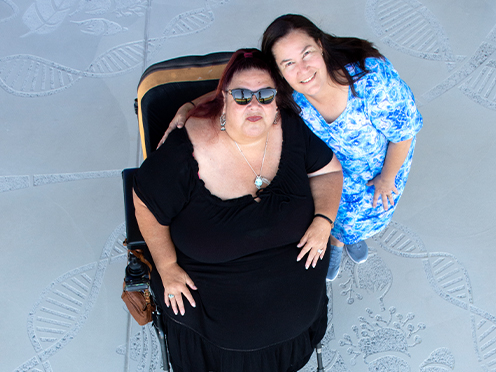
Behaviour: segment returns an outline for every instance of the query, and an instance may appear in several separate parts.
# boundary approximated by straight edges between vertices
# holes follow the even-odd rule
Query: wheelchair
[[[137,97],[133,105],[138,118],[141,145],[144,159],[155,150],[166,129],[180,107],[185,103],[216,89],[220,77],[233,52],[217,52],[200,56],[190,56],[180,57],[157,63],[147,68],[139,81]],[[129,252],[126,273],[134,273],[139,283],[127,286],[126,291],[141,290],[150,287],[149,279],[150,275],[148,267],[136,258],[132,251],[140,250],[147,261],[154,267],[153,260],[139,229],[135,214],[132,191],[134,175],[138,168],[129,168],[122,171],[124,197],[126,232],[126,244]],[[156,307],[152,314],[152,323],[159,340],[163,364],[163,370],[167,372],[171,371],[168,354],[167,344],[162,317],[162,310],[154,300]],[[322,347],[320,343],[316,346],[317,364],[317,372],[323,372]],[[149,290],[153,300],[153,290]]]

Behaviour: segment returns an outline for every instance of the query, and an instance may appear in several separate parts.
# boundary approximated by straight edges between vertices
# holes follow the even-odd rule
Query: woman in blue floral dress
[[[265,31],[262,42],[262,49],[280,73],[280,79],[277,83],[279,94],[292,95],[307,126],[331,148],[341,162],[344,178],[343,191],[339,210],[332,230],[331,243],[332,248],[328,279],[333,280],[338,273],[344,246],[351,259],[358,263],[365,261],[369,250],[364,241],[384,228],[390,221],[404,189],[410,169],[415,145],[415,136],[422,126],[422,118],[416,107],[412,92],[387,59],[378,52],[367,40],[335,37],[325,33],[303,16],[289,14],[277,18]]]

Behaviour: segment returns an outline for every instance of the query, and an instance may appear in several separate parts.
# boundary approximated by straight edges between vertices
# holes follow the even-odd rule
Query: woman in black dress
[[[307,128],[288,103],[278,99],[269,67],[259,51],[251,48],[234,53],[222,76],[214,99],[195,108],[183,129],[173,130],[164,144],[143,163],[135,178],[134,199],[139,226],[151,253],[157,269],[152,272],[152,289],[164,307],[164,318],[172,366],[175,372],[240,372],[247,371],[286,372],[298,370],[306,364],[315,346],[324,335],[327,324],[327,303],[325,278],[329,261],[328,244],[332,223],[337,213],[342,187],[341,166],[330,149]]]

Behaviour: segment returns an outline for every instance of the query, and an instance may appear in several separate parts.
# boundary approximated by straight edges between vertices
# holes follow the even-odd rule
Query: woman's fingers
[[[387,194],[387,198],[389,202],[392,205],[390,206],[394,206],[394,199],[392,193],[391,194]]]
[[[196,290],[197,290],[197,288],[194,283],[192,279],[188,276],[187,275],[186,282],[186,283],[191,289]]]
[[[397,194],[398,193],[396,188],[391,189],[393,190],[378,190],[376,189],[374,193],[373,204],[374,209],[377,205],[377,201],[381,198],[384,210],[388,210],[389,206],[389,204],[394,207],[394,200],[393,193]]]
[[[299,248],[303,247],[307,242],[308,240],[310,229],[311,228],[307,229],[307,230],[304,235],[300,240],[300,241],[297,246]],[[299,261],[301,258],[297,260]]]
[[[187,299],[192,307],[196,307],[196,303],[191,293],[188,288],[188,287],[194,290],[197,290],[197,288],[194,283],[192,279],[186,274],[186,278],[185,282],[187,286],[183,292],[182,291],[183,296]],[[180,313],[183,315],[184,315],[184,313]]]
[[[186,120],[186,116],[189,111],[184,108],[184,104],[178,111],[170,123],[162,138],[161,139],[158,144],[157,149],[164,143],[168,136],[174,129],[183,127]]]
[[[298,256],[297,255],[297,260],[298,262],[310,251],[311,247],[309,244],[306,244],[306,245],[302,247]],[[306,264],[305,265],[306,267]]]
[[[312,267],[315,268],[319,260],[320,258],[321,260],[321,254],[323,254],[318,251],[320,250],[317,250],[317,255],[316,253],[312,261]]]
[[[389,207],[389,203],[392,206],[394,206],[394,200],[393,193],[398,194],[396,187],[392,187],[394,188],[391,190],[382,192],[381,197],[382,195],[383,206],[384,210],[386,210],[387,211]]]
[[[192,307],[196,307],[196,304],[190,292],[185,285],[183,290],[176,291],[174,290],[166,290],[164,293],[164,299],[167,307],[171,307],[175,315],[179,314],[184,315],[185,313],[185,308],[184,303],[183,296],[189,301]]]
[[[175,263],[173,265],[169,266],[162,276],[162,281],[164,285],[164,301],[167,307],[171,307],[176,316],[178,313],[185,314],[185,309],[183,296],[188,300],[192,307],[196,307],[196,303],[189,289],[197,290],[197,288],[192,280],[186,272]]]
[[[311,249],[314,248],[310,246],[308,252],[309,252],[308,255],[307,259],[305,263],[305,268],[308,269],[312,263],[314,257],[316,252],[315,253],[315,249]]]
[[[308,252],[308,256],[305,265],[306,270],[311,266],[315,268],[316,264],[318,263],[319,259],[323,258],[325,251],[327,247],[327,241],[324,242],[320,241],[315,241],[312,239],[310,239],[301,250],[297,258],[297,261],[300,261]]]
[[[165,132],[159,143],[157,147],[158,148],[164,143],[170,133],[177,127],[179,127],[173,120],[170,124],[166,131]]]
[[[307,270],[311,265],[314,269],[315,265],[313,263],[316,257],[318,260],[318,254],[315,249],[311,249],[306,262],[305,267]]]
[[[185,292],[183,292],[184,297],[188,300],[188,301],[192,307],[196,307],[196,304],[192,295],[190,291],[189,290]],[[183,312],[180,314],[184,315],[184,312]],[[182,310],[184,311],[184,309]]]
[[[325,253],[326,245],[319,245],[311,248],[305,267],[308,269],[311,265],[314,269],[315,268],[320,258],[321,259]]]
[[[373,179],[366,183],[367,186],[374,186],[374,194],[372,206],[375,208],[380,197],[381,198],[383,205],[384,210],[388,210],[389,204],[394,207],[394,199],[392,194],[398,194],[398,190],[394,184],[394,180],[391,182],[383,182],[380,174]]]
[[[382,201],[384,210],[388,211],[388,198],[386,193],[382,193],[381,196]]]
[[[157,149],[164,143],[169,134],[172,129],[170,129],[170,126],[166,131],[163,136],[159,142],[157,146]]]
[[[300,261],[308,251],[308,250],[306,247],[307,242],[306,233],[305,236],[302,238],[297,246],[298,248],[302,248],[298,256],[297,257],[297,261]]]
[[[304,248],[302,248],[297,258],[297,262],[298,262],[308,253],[309,249],[308,250],[305,246]]]
[[[379,198],[381,195],[381,194],[377,189],[377,187],[374,192],[373,203],[372,205],[374,209],[377,205],[377,202]]]
[[[183,128],[184,126],[185,121],[184,118],[182,119],[178,119],[177,123],[176,124],[176,128]]]
[[[307,270],[310,266],[315,267],[318,262],[319,258],[322,258],[325,252],[330,234],[330,226],[328,222],[319,218],[313,220],[312,224],[309,227],[297,246],[301,249],[296,261],[300,261],[308,252],[308,256],[305,265]]]
[[[175,309],[173,305],[173,310],[176,316],[177,314],[178,316],[178,310],[180,314],[183,315],[185,314],[185,310],[184,305],[183,298],[181,294],[180,294],[174,297],[174,299],[176,304],[176,308]]]

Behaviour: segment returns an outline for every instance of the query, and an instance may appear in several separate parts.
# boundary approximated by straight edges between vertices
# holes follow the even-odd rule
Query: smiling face
[[[255,139],[265,138],[274,121],[277,110],[276,101],[274,100],[269,104],[260,104],[253,95],[251,102],[246,105],[241,105],[236,103],[231,95],[227,91],[224,95],[224,112],[226,116],[226,130],[231,137],[238,142],[249,142]],[[274,88],[275,84],[268,72],[256,69],[252,69],[235,73],[226,90],[241,88],[248,89],[254,92],[262,88]]]
[[[282,75],[291,87],[298,92],[302,93],[306,96],[315,96],[322,92],[328,85],[329,80],[326,66],[322,54],[322,49],[321,45],[303,31],[293,31],[279,40],[273,46],[272,51],[277,65]]]

